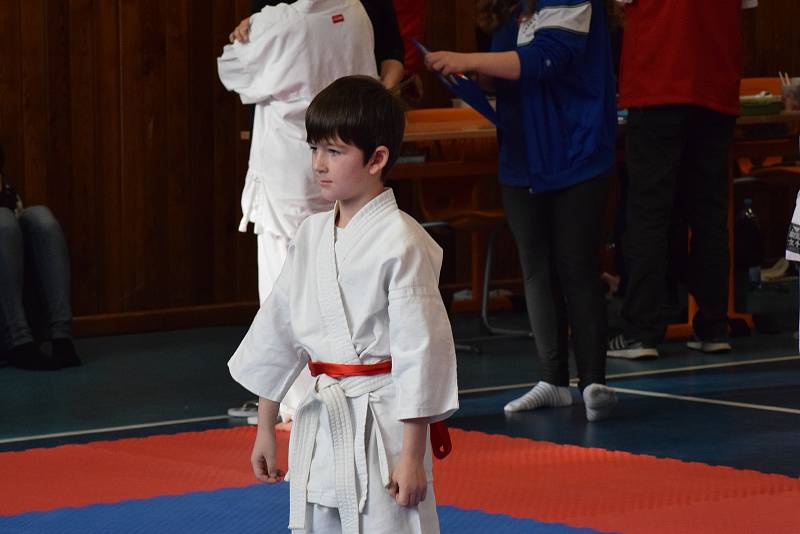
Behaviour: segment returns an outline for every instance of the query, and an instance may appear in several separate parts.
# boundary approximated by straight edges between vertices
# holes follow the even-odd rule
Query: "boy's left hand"
[[[398,462],[393,471],[390,478],[390,482],[387,488],[390,495],[395,498],[396,502],[402,506],[416,506],[421,502],[425,500],[427,491],[427,477],[424,469],[422,460],[408,457],[401,455]]]
[[[470,54],[459,53],[446,51],[438,51],[436,52],[431,52],[425,55],[425,63],[429,69],[437,71],[446,76],[453,74],[463,73],[474,69],[471,67],[469,59]]]

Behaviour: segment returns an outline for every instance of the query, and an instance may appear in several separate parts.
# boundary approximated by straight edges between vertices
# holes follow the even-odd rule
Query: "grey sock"
[[[537,385],[524,395],[512,401],[505,405],[504,411],[511,412],[530,410],[546,407],[560,407],[572,405],[572,398],[568,387],[564,386],[556,386],[540,380]]]
[[[583,396],[585,405],[587,421],[598,421],[607,418],[617,403],[617,399],[616,394],[613,389],[601,384],[593,383],[586,387],[583,392]]]

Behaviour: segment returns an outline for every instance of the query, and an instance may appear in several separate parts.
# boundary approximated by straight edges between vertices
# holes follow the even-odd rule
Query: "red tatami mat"
[[[454,443],[453,452],[444,462],[439,463],[435,475],[437,502],[494,513],[609,531],[652,534],[661,533],[800,532],[800,480],[789,477],[647,456],[465,431],[452,430]]]
[[[96,442],[0,454],[0,470],[3,480],[0,484],[0,515],[9,515],[27,511],[41,511],[70,506],[82,506],[95,503],[110,503],[128,499],[141,499],[164,495],[178,495],[194,491],[205,491],[228,487],[243,487],[256,482],[250,467],[249,458],[256,427],[241,426],[228,429]],[[278,464],[285,471],[287,463],[288,432],[278,432]]]
[[[445,461],[435,463],[436,492],[439,503],[488,512],[610,531],[651,533],[670,532],[800,532],[800,480],[788,477],[680,461],[451,429],[454,451]],[[228,429],[83,444],[0,454],[0,515],[59,508],[249,485],[254,483],[248,459],[255,431],[252,426]],[[279,433],[280,466],[285,467],[288,434]]]

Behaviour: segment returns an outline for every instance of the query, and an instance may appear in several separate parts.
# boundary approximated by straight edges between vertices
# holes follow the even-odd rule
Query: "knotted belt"
[[[325,404],[329,417],[335,467],[335,492],[344,534],[359,534],[359,513],[363,511],[367,495],[367,469],[366,452],[363,446],[355,447],[354,443],[365,444],[364,424],[358,425],[359,436],[355,436],[347,398],[352,398],[357,420],[366,420],[367,412],[371,408],[366,394],[391,384],[391,359],[378,364],[366,365],[350,365],[319,362],[308,362],[312,376],[321,376],[316,385],[318,399],[312,397],[298,409],[290,439],[289,470],[290,492],[290,529],[305,529],[307,487],[319,419],[321,404]],[[448,429],[442,421],[430,425],[430,435],[434,457],[443,458],[452,450]],[[384,486],[390,483],[389,467],[380,427],[376,423],[373,427],[376,432],[381,479]],[[359,498],[357,486],[362,490]]]

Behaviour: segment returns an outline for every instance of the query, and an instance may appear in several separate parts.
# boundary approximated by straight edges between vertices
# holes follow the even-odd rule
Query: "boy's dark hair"
[[[318,94],[311,103],[306,113],[305,119],[308,142],[313,144],[338,139],[345,143],[354,145],[363,151],[365,166],[378,146],[388,147],[389,157],[386,165],[382,171],[382,177],[385,177],[396,161],[403,138],[405,125],[405,107],[401,100],[382,86],[381,82],[366,76],[347,76],[336,80]]]

